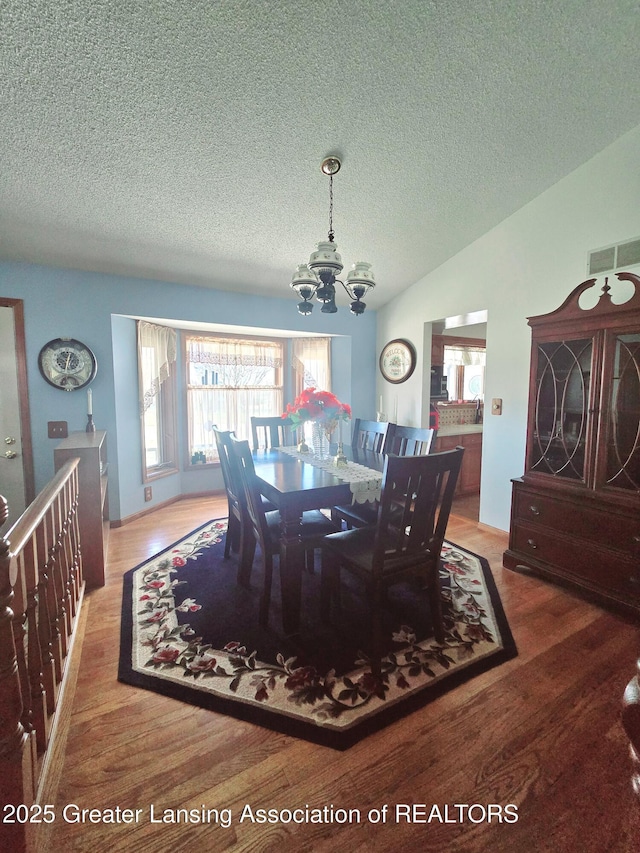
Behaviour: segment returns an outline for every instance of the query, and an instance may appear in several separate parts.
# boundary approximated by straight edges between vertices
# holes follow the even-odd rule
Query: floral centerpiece
[[[294,427],[298,427],[307,422],[312,422],[314,426],[314,445],[323,435],[330,442],[332,434],[339,422],[349,420],[352,415],[351,408],[348,404],[340,402],[336,396],[330,392],[308,387],[298,395],[292,404],[287,404],[286,411],[282,414],[282,418],[290,418]],[[300,449],[304,450],[304,442],[301,442]]]

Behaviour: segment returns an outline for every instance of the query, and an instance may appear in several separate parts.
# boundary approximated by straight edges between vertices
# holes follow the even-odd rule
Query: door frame
[[[23,472],[25,491],[25,503],[27,507],[35,499],[35,484],[28,385],[26,345],[24,318],[24,300],[0,297],[0,307],[13,309],[15,354],[19,401],[19,416],[21,432],[21,444]]]

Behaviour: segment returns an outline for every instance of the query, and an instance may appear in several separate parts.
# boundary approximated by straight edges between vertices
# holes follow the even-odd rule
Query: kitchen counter
[[[448,424],[437,430],[434,452],[448,451],[458,446],[464,447],[464,454],[456,488],[456,495],[469,494],[478,494],[480,490],[482,452],[483,435],[483,424],[467,423],[465,424]]]
[[[470,424],[457,424],[442,426],[437,431],[437,437],[460,435],[478,433],[482,433],[483,429],[483,424]]]

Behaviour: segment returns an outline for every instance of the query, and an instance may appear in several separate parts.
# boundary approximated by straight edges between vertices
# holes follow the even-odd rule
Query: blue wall
[[[123,519],[150,506],[144,503],[142,478],[140,422],[138,405],[135,324],[128,315],[170,320],[199,321],[260,328],[315,332],[336,335],[332,347],[333,389],[339,398],[351,403],[355,415],[368,419],[375,416],[376,342],[376,313],[368,311],[361,317],[353,317],[344,303],[336,315],[322,315],[318,309],[307,319],[297,313],[294,298],[278,299],[183,285],[17,263],[0,263],[0,296],[24,300],[25,327],[36,489],[40,490],[53,474],[53,449],[57,441],[47,438],[47,421],[67,420],[70,431],[86,428],[86,391],[64,393],[50,386],[41,378],[37,364],[38,353],[45,342],[58,336],[78,338],[91,347],[98,359],[98,373],[92,385],[94,420],[98,428],[108,430],[111,520]],[[181,494],[223,488],[218,469],[182,470],[178,474],[153,482],[153,505]],[[184,432],[184,414],[181,402],[178,420],[180,435]],[[184,440],[180,443],[181,454],[185,454]]]

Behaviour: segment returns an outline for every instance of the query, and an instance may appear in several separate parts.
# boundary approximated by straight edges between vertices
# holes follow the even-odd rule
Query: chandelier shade
[[[335,284],[340,283],[352,301],[350,307],[352,313],[357,316],[362,314],[367,306],[362,299],[376,284],[370,263],[362,261],[355,263],[347,275],[345,282],[338,278],[344,267],[334,239],[333,224],[333,177],[339,170],[342,164],[336,156],[325,158],[320,169],[329,176],[330,185],[329,194],[329,231],[327,240],[318,242],[307,263],[298,265],[290,285],[301,299],[298,305],[298,312],[303,315],[310,315],[313,309],[313,298],[322,303],[321,313],[336,313],[338,309],[335,300],[336,289]]]

